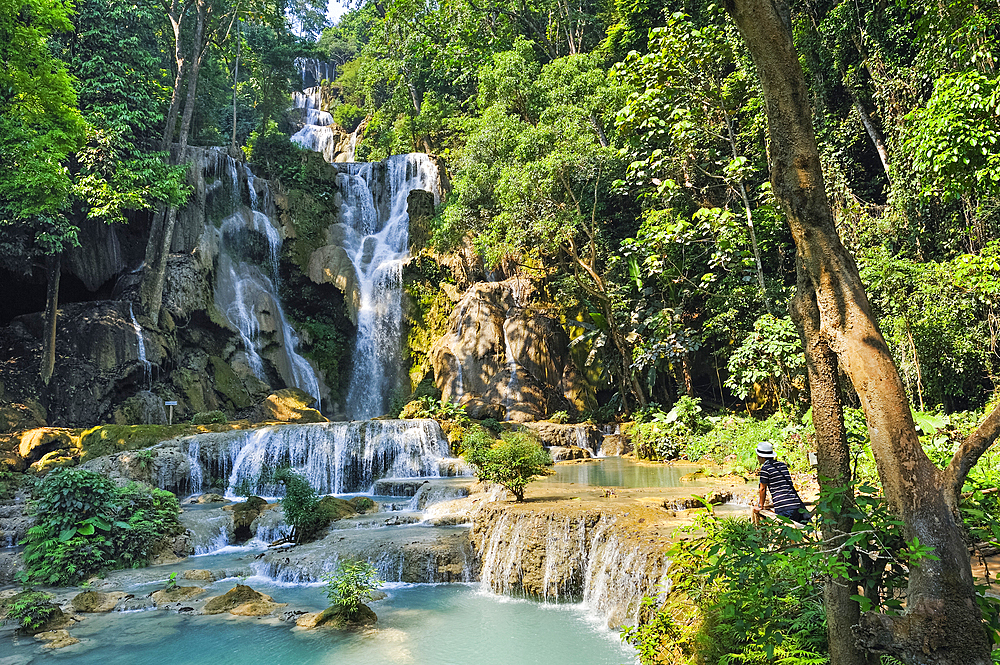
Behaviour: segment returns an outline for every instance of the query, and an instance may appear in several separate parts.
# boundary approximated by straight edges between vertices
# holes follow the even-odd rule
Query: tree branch
[[[957,505],[962,487],[969,472],[979,459],[996,440],[1000,433],[1000,406],[997,406],[988,416],[972,435],[966,438],[954,455],[949,465],[944,472],[946,486],[949,490],[949,498],[954,501],[953,509],[957,509]]]

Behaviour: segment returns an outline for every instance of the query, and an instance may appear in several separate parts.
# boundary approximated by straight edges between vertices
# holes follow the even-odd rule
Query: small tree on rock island
[[[466,461],[476,467],[478,480],[500,484],[514,495],[517,502],[523,501],[525,486],[534,479],[548,474],[552,461],[549,454],[532,435],[525,431],[504,432],[499,443],[483,428],[478,426],[471,429],[463,440]]]
[[[351,620],[357,617],[364,603],[373,599],[373,594],[384,582],[378,578],[378,572],[372,564],[366,561],[348,560],[339,561],[336,571],[332,573],[327,573],[322,576],[324,583],[324,592],[334,605],[340,609],[346,619]]]
[[[811,115],[810,100],[792,40],[789,6],[782,0],[726,0],[725,4],[753,56],[767,108],[772,188],[786,215],[796,244],[799,280],[792,309],[805,341],[819,448],[821,481],[830,478],[844,480],[842,423],[836,391],[828,390],[835,381],[837,364],[847,373],[862,403],[885,496],[893,512],[902,520],[905,539],[933,552],[910,566],[905,611],[897,615],[867,612],[846,631],[837,629],[839,612],[849,612],[842,599],[836,607],[827,602],[832,665],[858,665],[871,661],[867,654],[888,654],[910,664],[985,665],[992,662],[989,638],[984,627],[958,513],[960,494],[966,475],[1000,433],[1000,411],[995,410],[959,448],[947,468],[941,471],[930,461],[920,445],[903,383],[872,312],[854,259],[840,241],[826,193]],[[827,412],[819,421],[815,413]]]

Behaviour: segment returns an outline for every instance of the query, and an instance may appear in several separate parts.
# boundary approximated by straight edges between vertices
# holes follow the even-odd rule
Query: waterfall
[[[373,164],[347,165],[347,171],[337,178],[344,197],[343,246],[355,269],[360,298],[352,373],[345,404],[349,417],[356,419],[372,418],[387,412],[391,395],[396,388],[399,370],[402,315],[402,265],[408,254],[409,224],[407,205],[409,192],[418,189],[434,192],[437,201],[438,177],[436,166],[426,154],[415,153],[390,157],[377,170]],[[376,204],[384,196],[389,198],[385,217],[378,215]],[[385,183],[381,189],[376,177],[384,169]]]
[[[145,337],[143,329],[135,317],[131,301],[129,304],[129,313],[131,322],[136,334],[137,342],[137,350],[139,362],[144,366],[144,377],[147,391],[150,387],[152,379],[152,364],[147,358],[145,343]]]
[[[201,493],[204,483],[202,468],[199,460],[200,454],[200,444],[198,439],[195,438],[189,442],[186,452],[189,467],[188,494]]]
[[[437,423],[431,420],[397,420],[324,423],[274,426],[248,431],[195,435],[187,439],[187,456],[196,460],[192,465],[190,485],[194,486],[195,474],[208,475],[227,478],[227,496],[242,496],[250,494],[273,497],[284,494],[283,486],[273,480],[273,473],[280,468],[289,467],[303,476],[319,494],[335,494],[368,491],[378,478],[438,477],[439,461],[449,455],[448,445]]]
[[[278,264],[282,243],[281,233],[261,207],[252,173],[247,166],[243,166],[252,205],[249,210],[241,206],[240,167],[231,157],[218,161],[218,167],[226,170],[225,176],[232,181],[234,206],[232,214],[223,220],[219,229],[219,252],[215,286],[215,304],[240,335],[246,351],[249,366],[256,376],[266,381],[261,350],[271,341],[277,342],[280,352],[271,358],[286,385],[298,387],[318,400],[321,396],[318,377],[307,360],[296,351],[298,337],[285,317],[278,295]],[[273,339],[262,339],[262,332],[272,333]],[[265,211],[270,205],[269,194],[265,194]]]
[[[473,540],[482,559],[480,578],[485,587],[497,593],[559,601],[582,601],[587,608],[606,619],[613,626],[636,622],[641,618],[643,597],[657,593],[666,573],[668,563],[655,545],[647,546],[628,534],[616,515],[583,511],[575,514],[561,515],[488,506],[474,525]]]
[[[333,125],[334,121],[331,114],[320,109],[321,101],[321,89],[317,87],[307,88],[301,93],[293,93],[293,106],[304,110],[304,126],[289,138],[302,147],[322,154],[325,161],[332,163],[336,161],[354,161],[354,147],[357,139],[356,132],[351,134],[350,153],[346,159],[337,160],[341,140]]]

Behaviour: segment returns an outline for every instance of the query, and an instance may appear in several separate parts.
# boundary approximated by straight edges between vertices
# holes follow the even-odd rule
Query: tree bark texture
[[[821,338],[826,341],[851,380],[864,409],[880,479],[891,510],[904,522],[904,538],[932,548],[938,560],[923,559],[910,563],[905,612],[900,617],[871,613],[864,615],[855,633],[860,645],[872,652],[890,654],[910,664],[990,664],[990,646],[976,601],[970,562],[955,511],[954,485],[930,461],[920,446],[905,390],[890,352],[874,319],[854,259],[840,242],[826,195],[811,116],[808,93],[792,41],[788,5],[774,0],[728,0],[727,6],[752,54],[767,106],[772,187],[787,216],[805,277],[815,290]]]
[[[849,487],[851,480],[851,458],[843,416],[842,396],[839,387],[839,369],[836,355],[822,335],[815,290],[799,260],[797,270],[797,290],[790,307],[790,314],[802,337],[805,353],[813,421],[817,435],[817,470],[821,491]],[[860,605],[850,597],[858,593],[858,585],[850,580],[829,579],[824,582],[823,596],[827,617],[828,640],[832,665],[867,665],[872,661],[866,653],[855,645],[852,630],[860,621]],[[841,544],[851,533],[853,520],[845,509],[854,496],[848,488],[840,511],[824,516],[822,536],[827,547],[832,548]]]
[[[61,272],[61,254],[57,253],[46,256],[47,289],[44,325],[44,342],[40,374],[43,383],[47,386],[54,372],[54,368],[56,352],[56,341],[58,306],[58,300]]]

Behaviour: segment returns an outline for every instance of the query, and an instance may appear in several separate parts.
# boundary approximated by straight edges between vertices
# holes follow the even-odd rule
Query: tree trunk
[[[159,313],[162,303],[166,267],[178,212],[176,206],[171,205],[166,211],[155,216],[150,238],[147,244],[146,264],[140,289],[141,304],[154,325],[158,325]],[[207,17],[208,5],[204,0],[199,0],[197,7],[197,15],[190,57],[191,65],[188,79],[186,99],[178,140],[178,158],[184,162],[196,100],[198,78],[204,53],[204,29]],[[162,225],[156,223],[158,218],[162,220]]]
[[[47,290],[44,329],[44,345],[40,370],[40,375],[43,382],[47,387],[53,374],[56,354],[56,342],[58,303],[58,297],[61,273],[61,253],[46,256]]]
[[[842,399],[839,387],[837,358],[820,331],[820,317],[815,290],[799,261],[797,271],[798,280],[796,293],[790,305],[790,314],[802,337],[806,360],[813,421],[817,434],[817,470],[821,491],[848,488],[843,498],[843,508],[852,501],[850,454],[843,417]],[[852,630],[860,621],[860,605],[850,597],[858,593],[858,585],[850,580],[832,579],[825,580],[823,591],[831,665],[866,665],[870,662],[876,662],[855,645]],[[823,525],[822,536],[828,547],[838,547],[851,532],[854,520],[842,509],[837,513],[821,515]]]
[[[754,59],[767,107],[773,191],[786,213],[805,277],[815,290],[820,332],[851,380],[864,409],[880,478],[890,508],[903,522],[904,538],[931,547],[937,559],[924,558],[910,563],[905,613],[898,616],[870,613],[863,616],[854,636],[870,652],[888,654],[912,664],[986,665],[991,662],[989,643],[975,596],[969,556],[956,517],[955,480],[965,466],[959,465],[952,477],[936,468],[921,448],[902,381],[873,316],[855,262],[839,239],[826,195],[805,83],[792,41],[788,5],[774,0],[727,0],[727,5]],[[991,418],[982,443],[969,446],[969,458],[975,458],[995,439],[1000,420]]]

